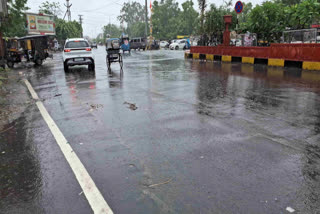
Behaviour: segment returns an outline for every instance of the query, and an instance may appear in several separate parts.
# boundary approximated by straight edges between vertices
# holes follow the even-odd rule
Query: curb
[[[275,59],[273,58],[263,59],[251,57],[237,57],[225,55],[217,55],[207,54],[193,53],[185,52],[185,58],[189,58],[198,60],[198,59],[202,60],[211,61],[234,62],[234,58],[236,58],[241,59],[240,63],[249,64],[255,64],[261,61],[266,62],[263,64],[267,64],[268,66],[281,67],[288,67],[285,65],[293,62],[295,62],[298,64],[302,64],[302,69],[307,70],[315,70],[320,71],[320,62],[302,61],[304,62],[298,61],[287,61],[283,59]],[[217,59],[221,59],[222,60],[217,60]]]

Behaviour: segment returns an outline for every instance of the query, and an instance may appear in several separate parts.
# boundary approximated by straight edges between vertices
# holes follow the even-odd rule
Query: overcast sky
[[[72,20],[79,20],[78,14],[83,15],[83,24],[84,34],[94,38],[100,33],[103,26],[109,23],[109,19],[112,24],[120,25],[119,20],[118,22],[117,17],[120,13],[121,6],[124,2],[128,2],[129,0],[70,0],[71,5],[72,3],[71,12]],[[30,8],[29,12],[38,12],[39,5],[47,0],[28,0],[28,7]],[[59,2],[62,9],[62,14],[61,16],[62,18],[67,8],[63,5],[67,2],[64,0],[49,0],[49,2]],[[255,5],[256,4],[261,4],[264,0],[243,0],[243,2],[247,3],[251,2]],[[208,4],[214,3],[217,5],[223,4],[224,0],[208,0]],[[145,0],[131,0],[132,1],[136,1],[144,5]],[[186,0],[177,0],[180,6]],[[197,9],[197,0],[192,0],[195,4],[195,9]],[[148,7],[149,9],[150,0],[148,0]],[[237,0],[233,0],[234,4]]]

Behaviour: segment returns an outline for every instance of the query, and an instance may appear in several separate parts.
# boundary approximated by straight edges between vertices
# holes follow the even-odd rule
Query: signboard
[[[28,35],[35,35],[33,34],[40,35],[55,35],[55,29],[54,16],[45,15],[39,14],[26,13]]]
[[[235,10],[237,14],[240,14],[243,10],[243,3],[241,1],[237,1],[235,5]]]

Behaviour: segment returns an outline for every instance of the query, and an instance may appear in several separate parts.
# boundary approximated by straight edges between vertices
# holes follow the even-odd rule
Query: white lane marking
[[[38,100],[39,100],[39,98],[37,94],[34,90],[33,88],[27,79],[24,79],[24,81],[28,89],[31,94],[33,99]]]
[[[80,160],[62,133],[49,114],[41,101],[37,101],[36,104],[42,116],[47,124],[55,139],[65,157],[78,181],[92,209],[95,214],[113,214],[113,212],[103,197],[92,179]],[[39,99],[36,93],[32,87],[28,80],[24,80],[31,94],[34,99]]]

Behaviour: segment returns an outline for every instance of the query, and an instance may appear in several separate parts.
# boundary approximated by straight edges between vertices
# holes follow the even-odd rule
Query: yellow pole
[[[150,21],[150,32],[149,43],[147,49],[151,49],[153,37],[152,36],[152,31],[153,33],[152,27],[153,29],[152,20],[153,8],[151,8]]]

